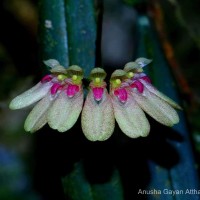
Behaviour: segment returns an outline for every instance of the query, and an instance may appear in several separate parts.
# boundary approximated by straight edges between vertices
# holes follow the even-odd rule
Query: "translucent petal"
[[[70,77],[74,75],[81,76],[82,78],[83,74],[83,69],[77,65],[71,65],[71,66],[67,68],[67,72]]]
[[[117,122],[122,131],[128,136],[132,138],[136,138],[140,136],[144,137],[147,136],[150,130],[150,126],[148,121],[143,111],[142,110],[135,101],[131,95],[129,90],[127,90],[128,94],[127,102],[125,103],[121,103],[116,96],[115,97],[111,90],[111,93],[112,101],[114,109],[114,114]]]
[[[100,79],[104,80],[106,76],[106,71],[105,73],[104,69],[100,68],[94,68],[90,73],[89,79],[92,80],[96,78],[100,78]]]
[[[28,106],[38,101],[44,97],[48,92],[53,83],[49,82],[42,84],[40,81],[39,83],[35,85],[35,86],[16,97],[12,100],[9,106],[9,108],[13,110],[18,109],[20,109]]]
[[[137,58],[135,61],[136,63],[140,65],[140,67],[143,67],[147,65],[153,61],[150,59],[143,58],[141,57],[142,58]]]
[[[165,101],[173,107],[177,109],[183,110],[182,109],[175,101],[174,101],[168,97],[164,94],[162,93],[149,83],[144,80],[140,79],[140,82],[143,83],[143,84],[150,92],[154,94],[160,98]]]
[[[71,97],[68,97],[65,91],[62,91],[58,96],[54,102],[52,106],[49,110],[47,118],[49,126],[54,129],[56,129],[60,132],[64,132],[68,130],[74,125],[78,118],[82,109],[83,101],[83,97],[82,88],[76,95],[70,98]]]
[[[51,97],[49,92],[49,94],[37,103],[28,116],[25,122],[24,127],[27,132],[34,132],[38,130],[44,126],[47,122],[47,112],[52,103]]]
[[[134,62],[128,62],[124,67],[124,71],[128,72],[133,70],[136,69],[140,68],[140,65],[138,63]]]
[[[66,69],[62,66],[61,65],[57,65],[52,68],[50,70],[51,73],[58,73],[67,74],[67,73]]]
[[[44,61],[43,61],[45,65],[49,66],[50,68],[54,68],[56,66],[61,64],[56,60],[54,59],[49,59]]]
[[[81,120],[83,132],[87,139],[93,141],[103,141],[108,139],[112,134],[114,130],[115,122],[112,104],[111,99],[106,89],[104,89],[104,93],[102,99],[98,103],[94,98],[94,96],[91,89],[88,94],[83,108]]]
[[[179,122],[179,118],[177,112],[167,103],[154,94],[150,92],[145,88],[143,92],[143,94],[139,94],[137,91],[133,91],[132,94],[134,98],[142,109],[146,112],[153,118],[162,124],[166,125],[167,126],[172,126],[177,123]]]

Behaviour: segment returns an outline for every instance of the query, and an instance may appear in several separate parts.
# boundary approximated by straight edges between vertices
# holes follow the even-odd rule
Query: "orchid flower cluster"
[[[91,72],[89,78],[90,82],[89,89],[85,102],[84,101],[83,86],[82,82],[83,76],[83,69],[76,65],[69,66],[66,70],[57,60],[51,59],[43,62],[50,68],[51,74],[44,76],[40,82],[30,89],[13,99],[9,105],[10,109],[20,109],[28,106],[34,103],[38,102],[27,117],[24,127],[27,132],[34,132],[38,130],[48,123],[51,128],[60,132],[64,132],[70,129],[76,122],[82,110],[81,118],[82,130],[87,139],[91,141],[103,141],[109,138],[113,133],[115,125],[115,118],[123,133],[131,138],[146,137],[149,133],[150,129],[150,125],[146,117],[145,112],[157,121],[166,126],[172,126],[180,121],[176,109],[182,109],[179,105],[171,99],[156,89],[152,84],[150,79],[143,71],[143,67],[152,61],[145,58],[139,58],[134,61],[126,64],[123,70],[115,70],[112,74],[110,80],[110,88],[108,94],[107,85],[105,81],[106,73],[103,68],[94,68]]]

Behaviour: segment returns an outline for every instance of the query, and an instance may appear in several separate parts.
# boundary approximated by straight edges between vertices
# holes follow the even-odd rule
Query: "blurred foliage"
[[[71,66],[75,63],[80,66],[84,69],[85,76],[88,76],[91,70],[94,66],[95,64],[96,42],[96,17],[94,8],[94,4],[93,0],[87,0],[89,1],[81,0],[74,1],[72,0],[65,0],[66,4],[66,17],[68,36],[69,40],[68,44],[69,48],[69,62]]]
[[[40,57],[41,61],[46,60],[50,58],[52,58],[56,59],[65,67],[69,65],[68,52],[68,47],[67,42],[68,44],[67,27],[65,17],[65,10],[64,1],[62,0],[54,0],[50,1],[46,0],[42,0],[40,1],[39,2],[39,11],[40,15],[39,24],[39,31],[40,53]]]
[[[199,58],[200,50],[199,42],[200,36],[200,28],[198,24],[200,23],[200,15],[198,11],[199,5],[200,7],[200,2],[196,0],[190,1],[185,0],[181,1],[176,0],[160,1],[155,0],[150,2],[151,8],[150,9],[150,14],[154,16],[154,22],[161,25],[157,29],[161,37],[161,43],[164,47],[163,34],[166,40],[167,38],[168,45],[171,45],[171,50],[167,47],[166,54],[169,54],[170,58],[174,53],[173,63],[171,64],[175,64],[174,69],[172,66],[172,70],[178,72],[174,74],[182,94],[182,98],[185,104],[185,110],[191,126],[191,130],[194,134],[192,135],[196,138],[197,135],[200,135],[200,112],[199,114],[200,106],[200,92],[199,87],[200,83],[199,78],[200,70],[199,66],[200,62],[200,56]],[[195,145],[199,150],[199,140],[195,139]],[[163,22],[161,24],[159,20]],[[174,52],[170,52],[172,50]],[[181,84],[184,82],[185,84]]]
[[[110,176],[108,181],[100,183],[92,183],[92,184],[89,182],[87,176],[86,178],[84,167],[82,162],[80,162],[75,164],[73,172],[66,176],[63,180],[64,189],[66,194],[70,199],[75,200],[108,200],[112,199],[119,200],[124,200],[122,190],[121,180],[119,180],[119,172],[116,170],[113,171],[111,176]]]
[[[131,6],[137,6],[137,5],[145,2],[147,0],[123,0],[124,2],[125,3]]]
[[[1,146],[0,149],[0,164],[1,162],[0,169],[0,195],[1,199],[10,200],[36,200],[39,198],[33,192],[31,188],[29,187],[30,181],[29,181],[24,168],[24,164],[16,153],[10,150],[3,146]]]

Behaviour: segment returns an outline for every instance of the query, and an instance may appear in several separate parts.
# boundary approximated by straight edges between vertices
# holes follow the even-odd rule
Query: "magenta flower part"
[[[41,83],[45,83],[50,81],[54,78],[53,77],[52,75],[46,75],[41,79]]]
[[[120,102],[125,103],[126,102],[128,97],[127,92],[125,88],[119,88],[114,90],[114,95],[117,96]]]
[[[142,83],[139,81],[138,80],[134,81],[131,85],[130,83],[130,87],[133,89],[136,88],[137,89],[139,93],[143,93],[144,87]]]
[[[71,98],[72,97],[76,95],[80,90],[80,89],[78,85],[68,84],[66,91],[67,96]]]
[[[150,78],[148,76],[144,76],[140,78],[141,81],[141,79],[151,84],[152,83]]]
[[[52,95],[55,95],[58,91],[59,90],[63,89],[62,88],[62,85],[59,83],[54,83],[51,88],[50,90]]]
[[[104,90],[104,88],[100,87],[95,87],[93,88],[92,89],[93,95],[96,101],[100,101],[102,98]]]

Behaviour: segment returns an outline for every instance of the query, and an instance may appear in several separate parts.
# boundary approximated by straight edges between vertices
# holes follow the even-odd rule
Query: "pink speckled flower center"
[[[135,88],[137,88],[138,92],[142,93],[144,89],[144,88],[143,84],[139,81],[135,81],[129,86],[134,89]]]
[[[78,85],[69,84],[66,91],[67,96],[71,98],[72,97],[76,95],[79,91],[80,89]]]
[[[117,96],[119,100],[123,103],[125,103],[127,100],[128,96],[127,92],[125,88],[119,88],[114,90],[114,95]]]
[[[102,99],[104,88],[100,87],[94,87],[96,88],[92,88],[93,94],[94,97],[96,101],[100,101]]]

